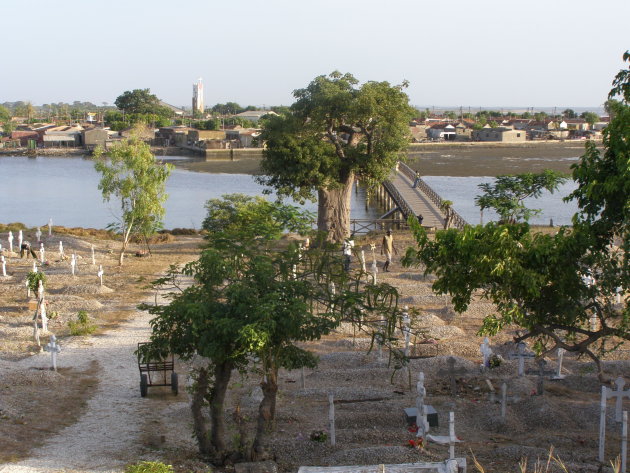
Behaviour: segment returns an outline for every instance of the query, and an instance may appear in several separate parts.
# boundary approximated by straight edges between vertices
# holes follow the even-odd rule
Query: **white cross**
[[[30,298],[30,287],[28,279],[25,281],[25,285],[27,289],[27,298]]]
[[[13,241],[14,237],[13,236],[12,231],[9,231],[8,239],[10,252],[13,252]]]
[[[103,270],[102,265],[99,265],[99,269],[97,273],[98,278],[99,276],[100,282],[101,287],[103,284],[103,274],[104,274]]]
[[[93,265],[95,265],[95,257],[94,246],[92,243],[91,248],[92,264]]]
[[[417,390],[416,409],[417,407],[416,425],[418,428],[417,437],[421,437],[426,440],[426,434],[429,430],[429,424],[428,424],[426,412],[424,404],[424,400],[426,396],[426,390],[424,386],[424,373],[420,371],[418,378],[417,386]]]
[[[53,221],[51,216],[49,219],[48,225],[49,235],[50,236],[52,236],[52,231]]]
[[[49,331],[48,330],[48,319],[46,311],[46,303],[44,299],[42,297],[40,304],[40,314],[42,322],[42,330],[45,332]]]
[[[61,260],[63,260],[65,256],[63,246],[63,242],[61,241],[59,241],[59,256]]]
[[[45,251],[44,244],[42,241],[40,244],[40,260],[42,264],[44,263],[45,259]]]
[[[37,291],[38,299],[42,300],[44,292],[43,283],[41,279],[38,282],[38,287]]]
[[[18,247],[21,248],[23,240],[23,234],[22,230],[19,230],[18,237]]]
[[[378,272],[376,260],[373,260],[371,268],[373,280],[373,284],[376,284],[377,280],[377,274]]]
[[[630,390],[623,391],[623,389],[625,382],[622,377],[618,377],[615,382],[617,389],[607,388],[606,395],[607,399],[615,398],[615,420],[620,423],[622,419],[622,400],[624,396],[630,398]]]
[[[42,233],[40,227],[37,227],[36,236],[38,242],[39,240],[40,242]]]
[[[4,255],[0,256],[2,265],[2,273],[3,277],[5,277],[7,276],[6,271],[6,263]]]
[[[486,336],[484,339],[484,343],[480,345],[480,350],[483,357],[483,366],[485,367],[489,367],[489,360],[492,353],[492,348],[491,350],[489,340]]]
[[[76,259],[74,254],[72,254],[71,257],[71,272],[73,276],[75,275]]]
[[[33,263],[32,272],[37,274],[38,270],[35,260]]]
[[[50,341],[44,348],[44,350],[50,352],[51,354],[52,367],[55,372],[57,370],[56,361],[56,355],[61,351],[61,347],[57,344],[55,335],[54,334],[50,336]]]

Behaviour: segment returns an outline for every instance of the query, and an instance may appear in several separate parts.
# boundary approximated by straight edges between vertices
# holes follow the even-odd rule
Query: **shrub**
[[[135,464],[129,465],[125,468],[124,473],[173,473],[174,471],[172,465],[167,465],[161,462],[142,461]]]
[[[86,311],[83,310],[78,312],[77,316],[77,320],[72,320],[68,321],[68,325],[71,335],[76,336],[90,335],[96,331],[96,325],[91,322]]]
[[[41,271],[37,272],[29,272],[26,278],[28,282],[28,286],[33,293],[37,293],[40,279],[44,287],[46,286],[46,275]]]

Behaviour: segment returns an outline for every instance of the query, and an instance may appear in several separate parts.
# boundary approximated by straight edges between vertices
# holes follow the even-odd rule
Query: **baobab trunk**
[[[340,244],[350,233],[351,193],[354,181],[354,176],[352,173],[341,186],[330,189],[318,189],[318,231],[328,233],[327,240]]]
[[[215,451],[219,464],[223,462],[226,451],[226,447],[224,438],[225,434],[224,407],[226,394],[231,375],[232,367],[232,363],[227,362],[215,365],[214,374],[214,381],[209,402],[211,423],[210,442]]]

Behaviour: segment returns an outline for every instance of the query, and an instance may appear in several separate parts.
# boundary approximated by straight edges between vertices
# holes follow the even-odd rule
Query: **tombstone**
[[[560,347],[559,347],[557,351],[558,362],[557,363],[557,371],[555,375],[553,375],[551,379],[556,380],[560,380],[566,378],[564,377],[566,376],[561,374],[562,369],[563,357],[566,350]]]
[[[450,387],[451,392],[451,396],[457,396],[457,377],[467,374],[467,370],[463,367],[455,368],[456,363],[456,359],[452,356],[447,359],[448,368],[444,371],[443,369],[438,371],[437,375],[443,377],[448,376]]]
[[[59,241],[59,258],[61,261],[65,260],[66,257],[64,252],[63,243],[62,241]]]
[[[37,227],[37,230],[35,234],[38,242],[41,241],[42,232],[41,231],[40,227]]]
[[[0,259],[2,266],[2,275],[3,277],[7,277],[6,270],[6,263],[5,258],[2,254],[0,257]]]
[[[52,217],[50,217],[48,223],[48,231],[49,237],[52,236],[52,230],[53,222]]]
[[[76,259],[74,254],[71,255],[71,260],[70,264],[71,268],[71,273],[73,277],[75,274],[76,263]]]
[[[333,394],[329,392],[328,396],[329,404],[329,429],[331,446],[335,447],[336,443],[335,422],[335,414]]]
[[[27,298],[30,298],[30,287],[28,279],[25,281],[25,285],[27,290]]]
[[[97,276],[98,276],[100,281],[100,285],[103,286],[103,278],[104,272],[102,266],[103,265],[99,265],[99,270],[98,268]]]
[[[539,370],[537,386],[537,395],[541,396],[542,395],[544,394],[544,379],[545,373],[544,368],[546,364],[546,361],[542,358],[540,358],[537,362]]]
[[[621,287],[617,287],[615,290],[615,302],[616,304],[620,304],[621,302],[621,297],[623,290]]]
[[[427,435],[426,437],[427,441],[430,440],[436,443],[444,445],[449,444],[449,460],[455,460],[455,443],[461,442],[455,434],[454,412],[450,411],[449,414],[449,436],[441,436]]]
[[[628,412],[623,410],[622,423],[621,450],[621,473],[626,473],[627,463],[627,450],[628,428]]]
[[[432,407],[434,406],[423,404],[426,396],[426,390],[424,387],[424,373],[420,371],[417,387],[416,407],[404,409],[405,420],[407,425],[411,427],[414,423],[418,428],[418,437],[424,436],[420,432],[424,426],[424,433],[428,432],[429,427],[438,427],[438,412]],[[422,411],[425,412],[419,416],[417,414]]]
[[[40,262],[43,264],[45,261],[45,252],[44,243],[42,242],[40,242]]]
[[[361,250],[361,267],[363,272],[366,272],[365,255],[365,254],[364,250]]]
[[[35,261],[33,263],[32,271],[33,273],[37,273],[38,271],[37,265]]]
[[[21,248],[23,240],[23,231],[21,230],[19,230],[18,237],[18,248],[22,249]]]
[[[91,253],[92,261],[92,265],[95,265],[95,255],[94,246],[92,243],[91,248]]]
[[[535,354],[530,352],[530,353],[525,352],[526,344],[523,342],[519,342],[517,345],[517,353],[511,353],[509,356],[510,359],[518,359],[518,376],[521,377],[524,375],[525,367],[525,359],[530,358],[535,358]]]
[[[42,331],[44,332],[48,332],[48,319],[46,309],[46,303],[42,296],[42,298],[40,304],[39,303],[40,314],[42,325]]]
[[[489,339],[486,336],[482,345],[481,343],[480,350],[483,358],[482,365],[483,368],[489,368],[489,363],[490,357],[492,354],[492,350],[490,347]]]
[[[13,241],[14,237],[13,236],[12,231],[9,231],[8,237],[9,249],[10,252],[13,252]]]
[[[371,267],[372,277],[372,283],[375,284],[377,283],[377,276],[378,270],[376,260],[373,260]]]
[[[630,389],[626,390],[622,389],[625,385],[625,381],[620,375],[615,381],[616,390],[611,388],[607,388],[606,395],[606,399],[615,398],[615,422],[622,422],[622,402],[624,397],[630,398]]]
[[[55,335],[54,334],[50,336],[50,341],[44,348],[44,350],[51,353],[52,370],[57,371],[57,366],[56,361],[57,355],[61,350],[60,346],[57,344]]]
[[[38,299],[39,300],[43,299],[44,291],[43,284],[42,280],[39,280],[38,283],[37,295]]]
[[[409,350],[411,330],[410,323],[410,318],[408,312],[408,306],[404,306],[402,316],[402,331],[404,335],[405,341],[404,356],[407,357],[409,356]]]

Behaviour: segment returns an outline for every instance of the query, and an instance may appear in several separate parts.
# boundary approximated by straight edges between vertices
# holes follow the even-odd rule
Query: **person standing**
[[[355,245],[355,243],[352,235],[345,239],[343,243],[342,249],[344,258],[344,269],[347,273],[350,269],[351,259],[352,255],[352,251]]]
[[[30,242],[28,241],[23,241],[20,248],[20,258],[23,258],[25,253],[28,260],[29,253],[31,254],[34,259],[38,259],[36,254],[32,248]]]
[[[414,182],[412,188],[416,188],[419,183],[420,179],[420,175],[419,171],[416,171],[415,173],[415,177]]]
[[[389,267],[392,261],[392,255],[394,252],[397,256],[398,253],[393,241],[393,236],[391,230],[387,230],[386,234],[387,235],[383,236],[381,250],[381,255],[385,254],[386,258],[383,268],[384,272],[389,272]]]

